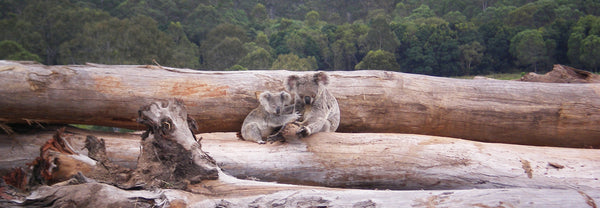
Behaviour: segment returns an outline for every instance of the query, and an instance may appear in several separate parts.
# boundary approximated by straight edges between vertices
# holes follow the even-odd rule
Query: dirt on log
[[[587,71],[578,69],[571,67],[558,64],[553,65],[553,70],[542,75],[531,72],[527,74],[520,78],[520,81],[534,82],[557,83],[600,83],[600,75]]]
[[[337,132],[350,132],[409,133],[442,136],[480,141],[549,146],[600,148],[600,84],[577,85],[488,80],[464,80],[382,71],[362,71],[344,72],[327,72],[331,80],[328,88],[338,100],[341,111],[341,122]],[[94,64],[83,65],[49,66],[24,62],[0,61],[1,88],[0,93],[0,123],[33,123],[37,122],[86,124],[143,129],[135,120],[138,107],[155,100],[182,99],[188,108],[190,116],[198,122],[198,132],[232,132],[239,131],[244,118],[258,103],[254,93],[261,91],[278,91],[284,89],[283,81],[288,75],[313,72],[267,71],[217,72],[149,66],[100,65]]]

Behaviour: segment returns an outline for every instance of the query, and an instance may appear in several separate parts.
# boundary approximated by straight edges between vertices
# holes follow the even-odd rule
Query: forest
[[[0,6],[0,59],[33,60],[48,65],[83,64],[87,62],[106,64],[158,64],[166,66],[204,70],[262,70],[269,69],[342,71],[372,69],[442,76],[455,76],[532,71],[541,72],[550,70],[553,64],[563,64],[595,72],[600,71],[600,2],[596,0],[346,0],[306,0],[302,1],[280,0],[222,0],[2,0]]]

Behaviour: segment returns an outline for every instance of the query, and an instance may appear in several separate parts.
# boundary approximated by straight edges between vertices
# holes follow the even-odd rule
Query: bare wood
[[[202,140],[202,149],[215,159],[223,171],[238,178],[285,183],[337,187],[395,189],[460,189],[483,188],[600,188],[600,150],[526,146],[475,142],[471,141],[431,136],[399,134],[360,134],[326,133],[317,134],[301,141],[292,141],[283,144],[277,143],[264,145],[238,140],[233,133],[197,134]],[[135,165],[139,149],[140,134],[97,133],[69,128],[66,137],[77,151],[83,147],[86,135],[92,134],[105,139],[109,158],[120,164]],[[5,170],[11,168],[22,158],[33,157],[26,151],[39,151],[31,147],[40,138],[46,138],[52,134],[43,133],[30,135],[16,135],[11,141],[5,136],[1,137],[0,154],[4,155],[0,160],[0,167]]]
[[[550,146],[585,147],[600,147],[600,84],[558,84],[487,80],[464,80],[380,71],[356,71],[352,72],[329,72],[331,79],[330,90],[339,101],[341,112],[340,132],[410,133],[443,136],[482,141]],[[0,61],[0,74],[2,86],[0,90],[0,122],[36,122],[77,123],[142,129],[136,122],[138,107],[151,101],[178,98],[184,101],[191,116],[199,122],[199,132],[230,132],[239,131],[244,118],[257,104],[254,92],[268,90],[275,91],[284,89],[283,82],[285,76],[309,72],[269,71],[222,72],[208,72],[147,66],[119,66],[93,65],[45,66],[37,64]]]
[[[80,207],[84,206],[103,207],[568,207],[597,207],[595,202],[599,199],[597,192],[590,190],[586,192],[578,190],[568,189],[481,189],[459,190],[414,191],[349,190],[299,186],[283,186],[275,184],[263,183],[249,184],[243,181],[231,182],[217,181],[210,187],[216,194],[209,195],[172,189],[163,189],[159,192],[143,191],[126,191],[105,184],[91,183],[67,186],[42,187],[20,205],[39,206]],[[0,204],[5,206],[18,204],[4,204]]]
[[[598,75],[588,71],[577,69],[564,65],[556,64],[553,66],[553,70],[545,74],[538,74],[531,72],[527,74],[520,78],[520,81],[535,82],[558,83],[600,83],[600,75]]]

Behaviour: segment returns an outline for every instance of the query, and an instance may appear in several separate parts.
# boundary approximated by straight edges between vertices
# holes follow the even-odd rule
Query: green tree
[[[182,22],[186,17],[189,14],[197,7],[200,1],[170,0],[130,0],[122,1],[110,12],[116,17],[121,19],[126,18],[130,18],[141,15],[150,17],[156,21],[159,28],[163,30],[167,28],[171,22]],[[102,2],[106,0],[99,0]]]
[[[412,21],[398,23],[394,24],[394,29],[399,37],[401,37],[401,45],[398,50],[398,58],[402,64],[401,68],[407,70],[407,72],[442,76],[457,76],[460,72],[460,53],[457,34],[450,26],[450,24],[441,18],[432,17],[430,18],[423,18]]]
[[[31,0],[20,15],[15,27],[18,31],[19,41],[27,50],[40,56],[45,64],[59,64],[59,59],[61,55],[59,52],[61,44],[73,39],[76,35],[80,33],[86,23],[104,20],[109,18],[108,13],[102,12],[95,10],[79,8],[67,0]]]
[[[310,27],[315,27],[320,19],[320,17],[319,13],[313,10],[309,12],[308,12],[305,17],[305,24]]]
[[[202,52],[203,64],[203,68],[209,70],[224,70],[231,67],[236,64],[245,56],[247,52],[243,46],[243,42],[236,37],[224,37],[226,38],[220,41],[216,44],[209,48],[205,48]]]
[[[400,71],[400,67],[397,63],[393,54],[387,51],[381,50],[377,50],[375,51],[369,51],[363,60],[355,66],[355,69],[360,70],[383,70]]]
[[[251,18],[252,21],[258,24],[262,24],[263,23],[268,19],[268,15],[266,9],[266,8],[263,4],[259,3],[257,3],[253,8],[250,14]]]
[[[264,48],[258,47],[255,50],[249,53],[244,57],[240,60],[239,64],[249,69],[268,69],[272,66],[273,60],[273,59],[270,53],[265,50]]]
[[[369,29],[367,25],[363,24],[358,23],[354,24],[345,24],[338,27],[332,35],[332,39],[333,43],[331,46],[331,50],[333,58],[333,63],[332,70],[353,70],[356,64],[358,64],[358,60],[364,56],[360,51],[358,47],[359,43],[359,38],[365,36]]]
[[[510,41],[518,31],[514,28],[497,21],[493,21],[480,26],[478,30],[479,34],[482,36],[483,44],[486,48],[481,62],[478,67],[478,73],[488,73],[493,72],[502,73],[515,72],[511,69],[517,68],[515,66],[516,61],[509,51],[510,51]],[[493,7],[487,8],[492,9]]]
[[[424,4],[423,4],[418,7],[419,8],[414,9],[408,18],[412,20],[418,19],[421,18],[427,18],[434,17],[436,16],[434,12],[432,11],[428,5]]]
[[[81,64],[87,62],[91,62],[107,64],[152,64],[153,59],[160,63],[169,63],[173,58],[172,53],[173,41],[166,33],[159,30],[156,21],[146,16],[137,16],[130,19],[125,19],[121,20],[114,18],[86,25],[81,33],[71,40],[62,45],[60,49],[61,54],[61,63],[66,64]]]
[[[600,36],[600,17],[592,16],[593,15],[588,15],[580,18],[573,28],[568,40],[568,50],[567,54],[570,61],[575,67],[588,68],[594,68],[589,65],[589,60],[582,60],[582,57],[590,57],[590,54],[583,54],[584,42],[589,36]],[[588,46],[593,43],[595,38],[591,38],[587,40]],[[593,49],[589,48],[585,51],[593,51]]]
[[[201,43],[200,47],[201,55],[201,62],[202,68],[212,70],[223,70],[229,68],[238,63],[240,59],[246,56],[247,51],[244,47],[244,43],[248,42],[248,37],[245,30],[239,26],[226,23],[217,26],[210,31],[205,39]]]
[[[287,48],[291,51],[289,52],[299,55],[305,55],[303,54],[304,50],[304,38],[300,35],[304,36],[304,34],[299,34],[296,32],[291,32],[285,37],[286,41]]]
[[[365,40],[366,44],[368,50],[377,50],[381,49],[390,52],[394,52],[399,45],[399,41],[393,33],[387,20],[385,16],[379,15],[373,19],[370,25],[370,28]]]
[[[178,22],[171,22],[166,32],[171,38],[173,43],[172,52],[172,59],[168,59],[164,64],[174,67],[186,67],[194,69],[200,67],[199,58],[199,47],[191,42],[190,42],[185,33],[182,25]]]
[[[460,12],[458,11],[453,11],[446,13],[442,18],[451,24],[456,25],[461,23],[465,23],[467,18]]]
[[[518,61],[520,65],[532,65],[536,73],[537,71],[537,63],[548,57],[547,56],[547,51],[546,46],[540,31],[536,30],[525,30],[518,33],[511,39],[510,48],[510,52]]]
[[[595,72],[598,72],[598,68],[600,67],[600,37],[595,35],[589,35],[589,36],[585,38],[582,42],[581,53],[580,59],[584,64]]]
[[[244,71],[248,70],[248,69],[240,65],[237,65],[237,64],[225,70],[230,71]]]
[[[201,40],[205,39],[208,32],[215,28],[215,27],[221,23],[221,17],[219,11],[215,7],[211,5],[200,4],[195,8],[193,9],[191,13],[188,14],[182,22],[183,26],[188,37],[193,43],[200,44]]]
[[[282,55],[279,55],[277,59],[273,62],[271,69],[275,70],[279,70],[283,69],[286,70],[301,71],[305,71],[316,70],[317,68],[317,62],[315,58],[313,57],[301,58],[294,54],[286,54]]]
[[[480,63],[483,56],[483,53],[485,49],[486,48],[479,43],[480,42],[475,41],[468,44],[460,45],[459,48],[461,54],[460,58],[462,63],[462,67],[463,71],[462,74],[470,75],[472,68],[473,65],[476,65]]]
[[[8,40],[2,40],[4,41],[0,41],[0,60],[29,60],[33,61],[42,62],[41,61],[40,57],[36,55],[31,53],[23,48],[21,45],[14,41]]]

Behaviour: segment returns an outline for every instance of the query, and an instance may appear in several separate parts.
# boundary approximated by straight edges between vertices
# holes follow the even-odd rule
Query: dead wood
[[[549,146],[584,147],[600,147],[600,113],[600,84],[576,85],[488,80],[463,80],[381,71],[355,71],[351,72],[328,72],[331,78],[329,88],[339,102],[341,113],[339,132],[408,133],[443,136],[481,141]],[[140,129],[145,127],[136,122],[138,107],[155,100],[166,100],[174,97],[182,99],[187,105],[190,116],[200,123],[198,132],[232,132],[239,131],[244,118],[258,103],[255,98],[255,92],[268,90],[273,91],[283,90],[283,80],[287,76],[304,72],[274,71],[212,72],[177,69],[164,70],[157,67],[143,66],[74,65],[64,66],[46,66],[37,64],[0,61],[1,90],[0,97],[0,122],[11,123],[37,122],[90,124]]]
[[[89,182],[88,177],[92,180],[114,185],[122,189],[143,188],[167,188],[186,189],[188,185],[199,183],[203,180],[213,180],[218,178],[217,168],[214,160],[200,149],[200,144],[196,141],[195,137],[189,127],[187,114],[182,103],[172,100],[164,103],[156,102],[142,107],[139,112],[139,121],[150,128],[142,136],[141,143],[142,149],[139,153],[136,168],[132,169],[122,167],[113,163],[106,154],[106,142],[102,139],[98,139],[92,135],[86,136],[85,145],[87,155],[81,154],[75,151],[63,136],[64,128],[58,130],[55,135],[40,148],[40,155],[32,163],[28,164],[27,173],[20,167],[16,168],[9,174],[3,177],[6,183],[23,191],[34,189],[39,185],[54,184],[78,177],[78,182]]]
[[[197,134],[202,140],[202,149],[215,159],[224,172],[238,178],[294,184],[350,188],[385,189],[460,189],[483,188],[570,188],[584,187],[600,188],[598,177],[600,169],[600,150],[526,146],[475,142],[449,138],[419,135],[395,134],[356,134],[328,133],[318,134],[306,139],[264,145],[238,140],[234,133]],[[121,134],[93,132],[68,128],[65,137],[75,149],[81,149],[85,144],[85,137],[91,134],[105,139],[108,158],[116,163],[135,167],[139,150],[139,139],[141,134]],[[30,135],[18,135],[12,140],[0,139],[0,153],[7,156],[0,158],[0,169],[9,170],[19,166],[14,162],[30,157],[29,161],[34,158],[28,151],[39,151],[31,146],[40,143],[38,138],[49,138],[50,132]],[[530,163],[525,168],[523,163]],[[24,144],[17,143],[22,140]]]
[[[520,78],[520,81],[535,82],[558,83],[600,83],[600,75],[598,75],[588,71],[582,70],[567,66],[558,64],[553,65],[553,70],[542,75],[531,72],[527,74]]]
[[[171,100],[167,102],[154,102],[141,108],[139,112],[139,122],[147,126],[148,130],[142,136],[142,150],[138,159],[135,177],[140,177],[138,183],[142,183],[149,187],[156,187],[184,189],[190,184],[195,184],[205,180],[210,180],[218,178],[216,162],[209,155],[202,151],[200,143],[196,141],[196,139],[192,131],[189,127],[192,122],[189,118],[182,102],[178,100]]]
[[[553,189],[489,189],[414,191],[391,191],[335,189],[301,186],[285,186],[269,183],[260,183],[244,181],[230,182],[220,182],[216,181],[207,187],[213,190],[213,194],[196,193],[173,189],[164,189],[153,191],[142,190],[138,191],[119,189],[113,186],[97,183],[88,183],[64,186],[45,186],[38,189],[21,203],[0,200],[0,204],[4,207],[21,206],[52,207],[362,207],[481,207],[596,207],[596,201],[600,199],[598,192],[593,190]]]

